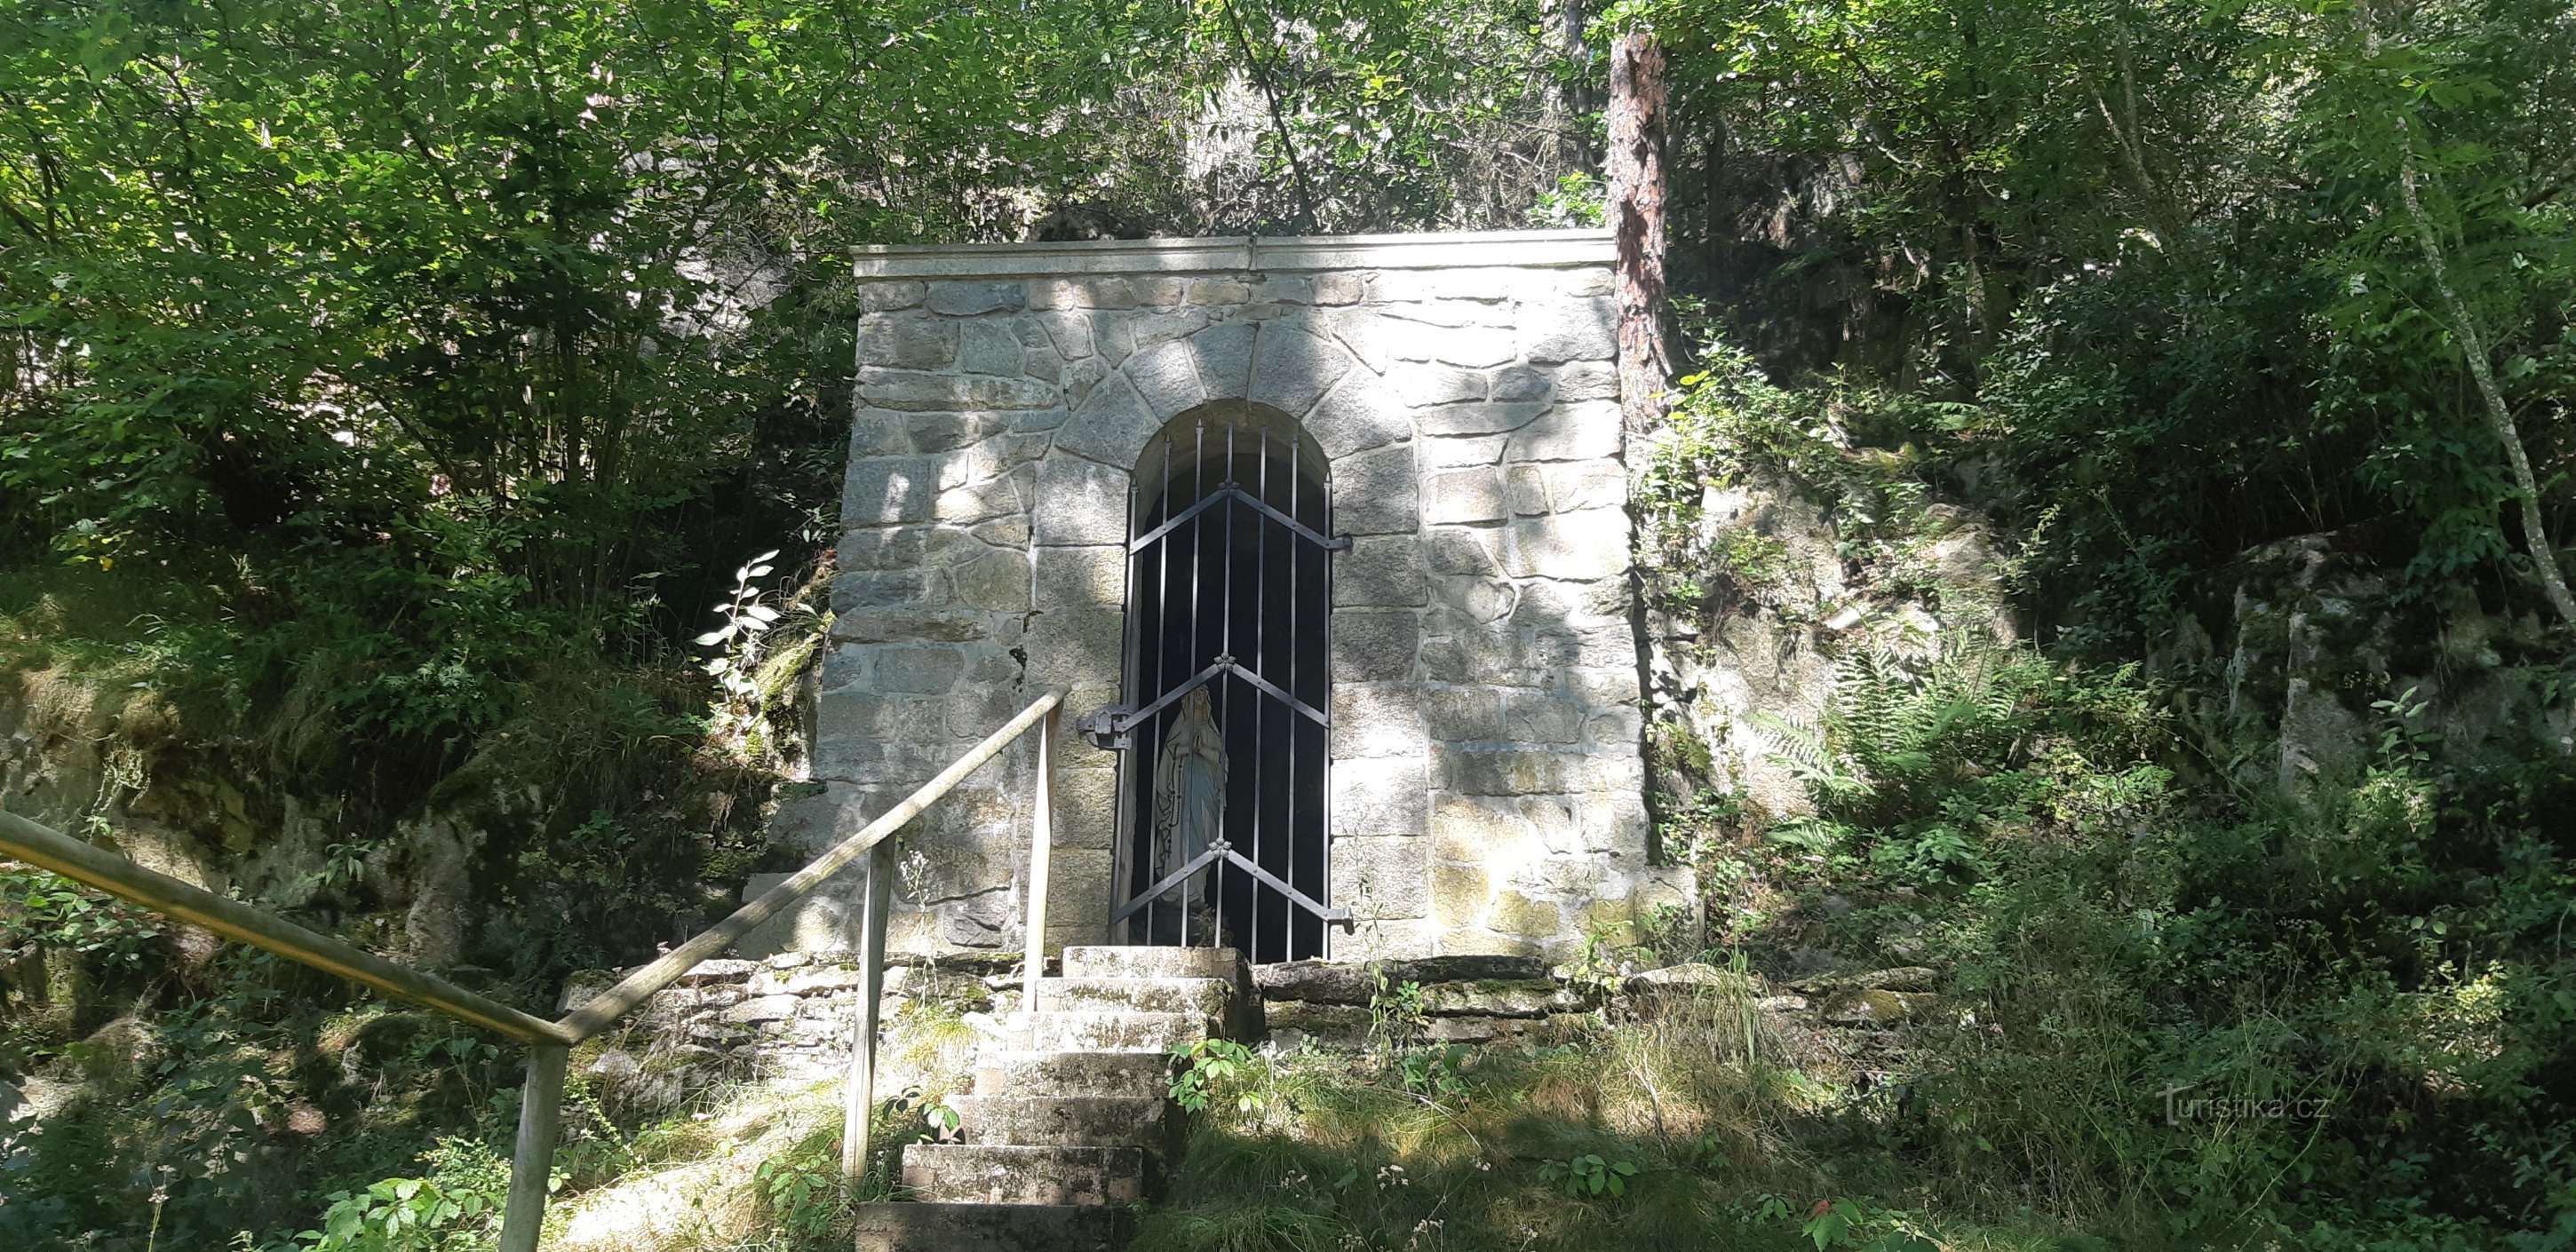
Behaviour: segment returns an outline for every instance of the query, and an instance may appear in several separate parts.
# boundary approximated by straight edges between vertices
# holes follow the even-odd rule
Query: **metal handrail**
[[[569,1049],[596,1034],[862,857],[867,857],[860,1019],[854,1038],[844,1135],[844,1172],[861,1173],[873,1102],[874,1056],[891,876],[881,853],[883,842],[1035,725],[1040,729],[1025,1000],[1033,1010],[1043,962],[1043,925],[1052,819],[1052,780],[1057,714],[1065,693],[1050,690],[897,805],[756,899],[553,1023],[107,852],[20,816],[0,810],[0,852],[135,903],[504,1035],[529,1046],[529,1058],[500,1252],[534,1252],[542,1226]]]

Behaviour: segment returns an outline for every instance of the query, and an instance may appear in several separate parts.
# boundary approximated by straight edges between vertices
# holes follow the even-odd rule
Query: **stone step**
[[[1063,950],[1062,973],[1066,979],[1129,978],[1185,978],[1214,979],[1249,988],[1250,968],[1240,951],[1228,948],[1199,948],[1109,945],[1105,946],[1070,946]]]
[[[855,1209],[856,1252],[1031,1252],[1111,1252],[1126,1245],[1133,1232],[1132,1210],[1116,1206],[958,1203],[936,1204],[892,1202],[861,1205]]]
[[[1161,1054],[1145,1052],[986,1051],[977,1057],[973,1089],[978,1095],[1068,1096],[1161,1096],[1168,1092],[1171,1069],[1169,1060]]]
[[[1177,1045],[1194,1044],[1210,1037],[1212,1021],[1199,1013],[1041,1010],[1035,1013],[1013,1012],[1007,1020],[1005,1038],[1011,1051],[1120,1052],[1161,1053]]]
[[[1140,1147],[1059,1147],[983,1144],[913,1144],[902,1148],[901,1181],[917,1201],[1007,1205],[1130,1205],[1160,1182],[1155,1160]]]
[[[996,1095],[951,1097],[947,1105],[960,1116],[960,1129],[967,1143],[1051,1147],[1138,1147],[1161,1155],[1167,1160],[1177,1156],[1186,1129],[1182,1113],[1165,1095],[1149,1097],[1049,1096]]]
[[[1224,1018],[1238,999],[1233,983],[1213,978],[1129,978],[1073,977],[1041,979],[1038,985],[1038,1007],[1042,1010],[1196,1013],[1213,1020]]]

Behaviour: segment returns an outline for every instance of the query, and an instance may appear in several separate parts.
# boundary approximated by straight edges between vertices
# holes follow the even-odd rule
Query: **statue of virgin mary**
[[[1191,862],[1222,837],[1227,766],[1222,734],[1212,715],[1210,695],[1204,686],[1192,690],[1183,700],[1182,709],[1163,742],[1154,774],[1154,812],[1153,877],[1156,882]],[[1204,870],[1160,897],[1163,902],[1178,902],[1186,890],[1206,877]]]

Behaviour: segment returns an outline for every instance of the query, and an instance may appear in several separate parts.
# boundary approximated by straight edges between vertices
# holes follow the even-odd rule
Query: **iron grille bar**
[[[1241,502],[1286,527],[1300,537],[1328,551],[1346,550],[1353,544],[1350,536],[1327,537],[1304,525],[1231,481],[1226,481],[1180,514],[1172,517],[1141,537],[1130,541],[1130,551],[1139,551],[1218,504],[1233,501]]]

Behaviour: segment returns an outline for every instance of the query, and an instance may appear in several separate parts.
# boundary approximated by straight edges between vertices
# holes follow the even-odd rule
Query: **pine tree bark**
[[[1621,36],[1613,47],[1610,70],[1606,165],[1609,222],[1616,238],[1619,363],[1622,407],[1627,427],[1634,433],[1654,425],[1666,411],[1672,376],[1672,357],[1666,325],[1666,166],[1665,157],[1666,95],[1663,52],[1650,33],[1633,31]]]

